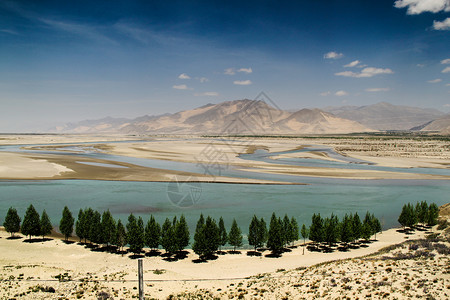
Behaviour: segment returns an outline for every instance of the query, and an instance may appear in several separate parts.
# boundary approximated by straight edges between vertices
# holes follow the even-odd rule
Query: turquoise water
[[[268,220],[273,211],[281,216],[285,214],[296,217],[299,223],[309,224],[312,213],[320,213],[324,216],[334,213],[340,216],[348,212],[358,212],[362,218],[367,210],[371,211],[382,221],[384,228],[397,226],[396,220],[404,203],[426,200],[441,205],[449,201],[450,187],[446,182],[434,181],[338,181],[334,183],[290,186],[272,185],[220,184],[201,184],[202,194],[199,202],[192,207],[182,208],[172,205],[167,196],[168,183],[71,180],[61,180],[57,181],[0,181],[0,222],[3,223],[7,209],[13,205],[22,217],[31,202],[40,213],[45,208],[55,226],[59,223],[63,207],[67,205],[75,216],[80,208],[90,207],[102,211],[109,208],[115,217],[125,220],[131,211],[147,220],[152,213],[160,223],[167,217],[171,218],[175,215],[185,214],[192,233],[200,213],[218,218],[222,215],[228,228],[235,217],[245,235],[253,213]]]
[[[40,213],[45,208],[54,225],[58,225],[63,207],[67,205],[76,218],[79,209],[89,207],[102,211],[109,209],[115,217],[125,221],[131,212],[148,220],[151,213],[161,223],[168,217],[184,214],[190,227],[192,234],[200,213],[217,218],[223,216],[226,226],[230,227],[232,220],[236,219],[244,234],[248,232],[248,226],[253,214],[265,218],[268,224],[272,211],[281,216],[287,215],[297,218],[299,224],[309,225],[312,213],[320,213],[324,216],[334,213],[341,217],[346,213],[358,212],[362,218],[366,211],[373,212],[381,221],[385,229],[399,225],[397,221],[402,205],[408,202],[414,203],[425,200],[440,205],[450,202],[450,186],[447,180],[352,180],[266,174],[240,171],[231,167],[223,170],[221,175],[237,177],[307,183],[309,185],[261,185],[201,183],[201,197],[193,207],[181,208],[173,204],[168,197],[168,183],[73,180],[35,181],[0,181],[0,223],[3,223],[8,208],[13,205],[22,217],[27,207],[32,203]],[[272,154],[265,151],[258,151],[250,155],[240,155],[244,159],[309,166],[334,167],[424,173],[450,175],[450,170],[385,168],[366,164],[343,157],[328,148],[317,149],[311,146],[307,151],[316,150],[325,151],[331,156],[342,159],[346,162],[329,162],[318,160],[296,159],[284,159],[275,161],[270,158]],[[75,155],[81,159],[86,157],[125,162],[148,167],[203,173],[202,167],[194,163],[187,163],[145,159],[110,155],[67,144],[66,150],[76,147],[77,153],[53,151],[32,151],[20,149],[20,146],[1,146],[0,151],[29,152],[70,155]],[[183,185],[182,194],[189,191],[189,187]]]

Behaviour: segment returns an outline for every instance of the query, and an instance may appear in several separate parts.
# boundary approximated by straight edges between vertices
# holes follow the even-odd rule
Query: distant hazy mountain
[[[115,132],[119,133],[148,134],[221,134],[228,135],[239,134],[309,134],[332,133],[345,133],[374,131],[354,121],[344,119],[318,109],[304,109],[295,112],[291,112],[277,109],[263,101],[243,99],[245,100],[228,101],[217,104],[209,104],[190,110],[182,111],[177,113],[158,116],[147,116],[134,119],[123,119],[107,118],[99,120],[91,120],[63,126],[56,129],[57,132],[65,132],[88,133],[99,132],[110,133]]]
[[[393,105],[385,102],[381,102],[373,105],[365,106],[353,106],[331,107],[324,108],[324,110],[334,114],[339,117],[351,120],[358,122],[367,127],[378,130],[407,130],[434,120],[444,115],[444,113],[434,109],[426,109],[414,107]]]
[[[450,134],[450,114],[447,114],[435,120],[426,123],[420,126],[411,129],[411,130],[430,131],[434,131],[438,132],[442,134]]]

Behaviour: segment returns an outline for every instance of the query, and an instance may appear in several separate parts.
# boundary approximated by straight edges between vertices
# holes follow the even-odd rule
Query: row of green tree
[[[186,248],[190,242],[190,232],[185,218],[182,214],[179,219],[175,216],[171,221],[168,217],[161,226],[152,215],[145,225],[144,220],[131,214],[125,227],[120,219],[116,221],[108,210],[101,213],[91,208],[80,209],[76,223],[68,207],[64,207],[59,225],[60,232],[64,235],[66,240],[73,234],[74,229],[77,237],[82,241],[107,246],[114,245],[121,251],[126,244],[132,253],[140,253],[145,246],[153,250],[157,249],[161,246],[170,255],[179,252]],[[286,214],[283,219],[278,217],[273,212],[268,229],[264,218],[253,217],[250,223],[247,236],[249,244],[256,250],[265,246],[273,252],[279,253],[290,244],[298,240],[300,234],[304,241],[307,237],[314,242],[332,244],[339,241],[347,243],[361,239],[368,240],[373,235],[381,231],[380,221],[371,214],[367,213],[362,223],[357,213],[344,216],[341,222],[335,214],[324,219],[318,214],[313,214],[311,224],[308,228],[304,223],[300,229],[295,217],[289,218]],[[242,232],[234,219],[228,233],[222,217],[217,221],[209,216],[200,215],[194,235],[192,250],[201,257],[208,257],[227,244],[233,246],[235,250],[243,245],[243,237]],[[26,211],[22,225],[20,217],[14,208],[9,208],[4,225],[6,230],[12,234],[19,231],[28,236],[44,236],[50,234],[52,227],[48,216],[44,209],[41,217],[31,204]]]
[[[412,229],[417,225],[420,224],[423,226],[433,226],[438,223],[439,209],[435,203],[431,203],[430,205],[425,201],[420,201],[422,202],[417,202],[415,206],[410,203],[403,205],[401,213],[399,216],[398,221],[404,228],[408,227]]]

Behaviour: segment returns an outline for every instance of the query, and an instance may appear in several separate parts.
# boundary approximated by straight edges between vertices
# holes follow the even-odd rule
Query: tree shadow
[[[178,251],[175,253],[175,257],[177,260],[181,260],[186,259],[189,253],[189,252],[185,250],[180,250],[182,251]]]
[[[62,240],[63,243],[70,245],[70,244],[74,244],[76,242],[69,240]]]
[[[283,247],[282,252],[291,252],[293,251],[289,248],[284,248]]]
[[[115,254],[122,255],[122,256],[128,253],[128,251],[126,250],[117,250],[113,253]]]
[[[151,250],[145,254],[148,257],[154,257],[159,256],[161,255],[161,251],[152,249],[153,250]]]
[[[194,259],[191,261],[196,264],[203,263],[207,263],[207,260],[203,258],[199,257],[200,258]]]
[[[254,256],[261,257],[262,255],[262,253],[257,251],[251,250],[252,251],[247,251],[247,256]]]
[[[135,259],[144,258],[145,256],[141,254],[133,253],[135,254],[130,255],[129,258],[135,260]]]
[[[292,245],[287,247],[290,249],[296,249],[299,247],[296,245]]]
[[[220,250],[215,252],[217,253],[215,254],[220,255],[225,255],[228,253],[225,251]]]
[[[23,240],[24,243],[37,243],[42,242],[42,239],[40,238],[33,238],[29,239]]]
[[[231,254],[241,254],[241,251],[237,250],[229,250],[228,253]]]
[[[265,257],[270,258],[280,258],[282,256],[281,253],[282,252],[272,252],[270,253],[265,255]]]
[[[8,240],[12,240],[21,239],[24,237],[18,236],[12,236],[5,238]]]
[[[349,250],[348,246],[340,245],[342,246],[338,246],[337,250],[341,252],[349,252]]]

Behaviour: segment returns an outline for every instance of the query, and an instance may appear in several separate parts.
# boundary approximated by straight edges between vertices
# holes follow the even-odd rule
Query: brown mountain
[[[421,108],[405,106],[399,106],[384,102],[381,102],[376,104],[367,106],[358,106],[328,107],[323,110],[330,112],[339,117],[355,121],[360,123],[367,127],[378,130],[408,130],[413,127],[419,126],[426,123],[441,117],[444,113],[434,109]]]
[[[414,128],[410,129],[413,130],[427,131],[440,132],[438,133],[443,134],[447,135],[450,134],[450,114],[447,114],[435,120],[426,123],[421,126]]]
[[[191,110],[182,111],[177,113],[151,117],[147,116],[132,120],[126,119],[109,119],[102,119],[97,122],[93,121],[85,121],[60,128],[59,132],[75,132],[80,133],[87,132],[113,132],[147,134],[222,134],[226,135],[241,134],[310,134],[333,133],[346,133],[372,131],[357,122],[341,118],[318,109],[303,109],[293,113],[275,108],[263,101],[243,99],[245,100],[228,101],[217,104],[210,104]]]

